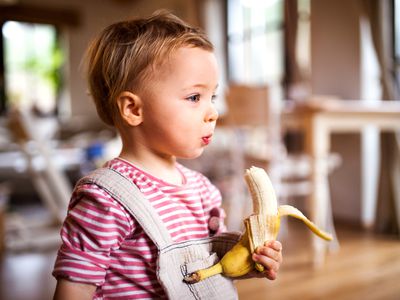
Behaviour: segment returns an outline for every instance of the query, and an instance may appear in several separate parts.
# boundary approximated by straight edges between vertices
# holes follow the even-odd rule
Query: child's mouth
[[[212,135],[210,135],[208,136],[202,137],[202,140],[205,145],[211,144],[210,143],[212,139]]]

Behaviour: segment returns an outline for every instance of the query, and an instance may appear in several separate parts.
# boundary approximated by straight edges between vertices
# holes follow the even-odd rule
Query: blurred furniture
[[[283,126],[287,129],[293,128],[297,130],[301,128],[305,134],[305,150],[312,159],[312,167],[311,178],[313,187],[310,199],[311,217],[321,228],[333,228],[332,216],[328,178],[328,167],[326,163],[326,158],[329,154],[331,137],[333,133],[359,132],[371,125],[382,131],[400,131],[400,101],[389,101],[367,102],[359,100],[344,100],[322,99],[317,97],[309,101],[302,103],[292,103],[285,108],[283,115]],[[375,220],[376,199],[371,202],[366,200],[367,195],[376,191],[370,191],[371,185],[366,184],[367,175],[362,180],[362,221],[364,225],[371,226]],[[327,250],[327,244],[314,238],[314,248],[317,252],[317,257],[322,258]]]
[[[277,168],[283,157],[286,157],[286,150],[282,142],[281,138],[280,119],[279,110],[271,100],[268,87],[264,85],[260,86],[237,85],[233,84],[228,87],[226,95],[227,112],[224,123],[228,127],[234,130],[236,138],[236,144],[232,149],[234,158],[237,158],[237,164],[242,166],[238,170],[244,173],[243,158],[249,159],[259,163],[266,169],[278,193],[280,193],[281,174],[277,174],[283,169]]]
[[[24,172],[28,174],[33,185],[44,205],[50,213],[50,218],[47,216],[28,219],[21,214],[15,212],[7,214],[6,225],[7,248],[19,250],[19,249],[45,247],[51,244],[59,243],[59,226],[65,217],[72,190],[71,184],[59,163],[55,162],[55,157],[48,141],[40,138],[38,131],[38,127],[33,123],[29,114],[18,110],[10,112],[8,119],[8,128],[14,140],[19,147],[19,152],[8,152],[1,154],[3,158],[8,158],[0,165],[4,168],[10,167],[10,162],[20,172]],[[61,156],[67,156],[71,160],[71,152],[66,152]],[[69,159],[64,157],[61,161],[67,162]]]
[[[223,124],[227,127],[233,129],[236,134],[236,142],[231,146],[232,162],[235,166],[238,180],[242,180],[246,160],[253,160],[257,165],[266,169],[277,193],[278,199],[283,205],[291,197],[313,195],[316,181],[312,167],[315,165],[311,156],[305,154],[293,155],[288,153],[283,142],[281,124],[282,104],[270,97],[268,86],[230,85],[226,95],[227,114]],[[324,215],[329,215],[330,220],[332,220],[330,213],[330,202],[325,199],[323,203],[316,201],[308,202],[311,206],[310,211],[320,211],[322,205],[326,211]],[[327,172],[337,166],[340,160],[336,155],[326,155],[324,162],[327,167]],[[264,134],[254,138],[255,144],[249,147],[247,139],[256,131],[260,131]],[[239,214],[244,203],[239,199],[233,203],[234,213]],[[321,227],[329,231],[335,236],[333,221]],[[318,249],[314,248],[317,255],[313,256],[316,264],[324,259],[318,256]],[[328,173],[324,173],[322,179],[318,176],[318,180],[327,180]],[[334,247],[338,247],[337,238]],[[236,215],[241,220],[243,216]],[[244,194],[242,190],[237,194]],[[314,246],[319,247],[320,243]]]

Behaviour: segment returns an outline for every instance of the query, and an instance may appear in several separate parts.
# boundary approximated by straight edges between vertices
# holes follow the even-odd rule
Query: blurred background
[[[214,44],[221,72],[217,103],[220,119],[212,144],[198,160],[181,162],[204,173],[221,189],[227,214],[226,222],[229,230],[243,230],[242,221],[253,209],[243,178],[244,169],[252,165],[265,168],[273,181],[279,203],[297,206],[319,226],[335,235],[335,240],[329,243],[313,238],[302,224],[295,220],[283,220],[279,238],[284,246],[284,262],[277,281],[255,279],[237,282],[240,299],[374,299],[400,299],[400,288],[397,281],[400,275],[400,137],[400,0],[155,0],[151,1],[137,0],[0,0],[0,252],[0,299],[51,299],[56,282],[51,273],[59,241],[59,228],[65,214],[71,191],[77,179],[105,161],[118,155],[120,140],[115,131],[100,122],[88,93],[82,70],[83,54],[89,42],[102,28],[116,21],[150,14],[161,7],[169,10],[188,22],[204,29]]]

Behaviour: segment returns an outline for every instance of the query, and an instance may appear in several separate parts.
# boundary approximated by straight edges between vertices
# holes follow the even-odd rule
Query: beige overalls
[[[187,284],[182,280],[185,276],[199,269],[208,267],[216,263],[239,239],[241,233],[225,233],[212,237],[175,243],[155,210],[132,181],[113,169],[101,168],[80,180],[77,184],[93,183],[104,189],[116,200],[127,209],[158,248],[157,276],[169,299],[203,299],[207,300],[216,299],[237,299],[237,292],[232,280],[221,275],[216,275],[194,284]]]

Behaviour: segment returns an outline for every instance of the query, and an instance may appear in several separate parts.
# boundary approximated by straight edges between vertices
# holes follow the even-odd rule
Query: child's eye
[[[200,99],[200,95],[198,94],[194,94],[196,95],[192,95],[186,98],[188,100],[192,102],[198,102]]]
[[[212,103],[216,103],[215,102],[218,96],[214,94],[213,96],[212,94],[211,101]]]

